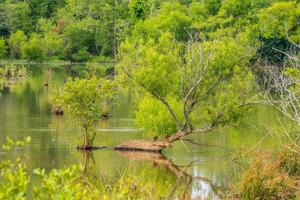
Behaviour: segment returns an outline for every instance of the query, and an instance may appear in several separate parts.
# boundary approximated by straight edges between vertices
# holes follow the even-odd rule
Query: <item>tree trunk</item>
[[[161,152],[164,148],[173,146],[170,144],[192,133],[205,133],[211,131],[214,125],[213,123],[206,127],[193,130],[194,131],[180,131],[173,134],[163,139],[155,141],[153,140],[133,140],[126,142],[123,143],[115,147],[115,150],[134,151],[140,151],[157,152]]]
[[[83,147],[84,149],[88,148],[88,144],[89,146],[88,141],[88,131],[86,126],[84,129],[84,143]]]

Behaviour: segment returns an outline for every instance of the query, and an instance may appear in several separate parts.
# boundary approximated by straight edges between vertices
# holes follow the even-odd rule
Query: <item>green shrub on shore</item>
[[[34,34],[33,34],[28,42],[24,43],[21,49],[22,54],[22,58],[23,58],[30,61],[43,61],[45,57],[44,48],[42,44],[42,40],[41,39],[38,35]]]
[[[10,51],[10,58],[19,59],[22,57],[21,50],[22,47],[27,40],[27,36],[25,35],[23,31],[19,30],[11,34],[9,39],[8,40],[9,47]]]
[[[238,183],[236,199],[253,200],[295,200],[300,198],[300,156],[299,152],[288,149],[283,149],[276,153],[268,152],[261,154],[255,158],[248,168],[243,174],[240,181]]]

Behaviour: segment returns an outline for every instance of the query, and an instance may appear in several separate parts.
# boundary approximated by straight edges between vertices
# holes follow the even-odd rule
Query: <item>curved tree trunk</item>
[[[123,143],[119,145],[114,148],[115,150],[134,151],[140,151],[157,152],[161,152],[164,148],[168,147],[172,147],[172,143],[192,133],[204,133],[208,132],[212,130],[214,126],[214,124],[212,123],[206,127],[198,129],[196,129],[192,131],[180,131],[173,134],[163,139],[155,141],[153,140],[133,140],[126,142]]]

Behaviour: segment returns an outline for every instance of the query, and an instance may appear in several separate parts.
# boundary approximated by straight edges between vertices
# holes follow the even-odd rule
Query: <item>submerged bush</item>
[[[22,66],[14,65],[6,65],[2,67],[0,67],[0,77],[5,77],[9,79],[12,78],[23,77],[27,75],[27,70],[24,66],[20,65]]]
[[[4,88],[10,88],[10,89],[26,77],[28,73],[26,68],[24,66],[12,65],[6,65],[2,67],[0,67],[0,91]]]

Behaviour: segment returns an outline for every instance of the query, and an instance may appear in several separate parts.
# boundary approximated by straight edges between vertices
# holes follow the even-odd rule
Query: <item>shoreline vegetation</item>
[[[80,62],[76,62],[60,60],[39,61],[18,60],[15,59],[11,60],[10,60],[0,59],[0,65],[7,65],[11,64],[20,65],[41,65],[39,64],[46,65],[54,65],[58,66],[65,65],[85,65],[89,63],[98,64],[118,64],[116,63],[118,62],[113,59],[106,61],[94,61]]]

